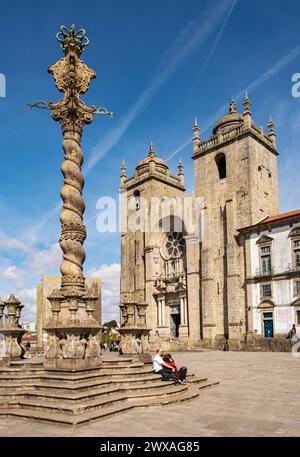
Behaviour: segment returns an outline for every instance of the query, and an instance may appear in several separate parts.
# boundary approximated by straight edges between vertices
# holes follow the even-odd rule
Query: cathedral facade
[[[251,258],[246,249],[247,237],[242,228],[250,227],[279,212],[276,139],[273,122],[270,117],[267,134],[255,125],[250,110],[251,104],[246,94],[243,104],[243,113],[238,113],[233,99],[229,105],[229,112],[216,123],[210,137],[204,141],[200,137],[200,130],[196,120],[193,130],[193,156],[195,181],[191,214],[187,215],[183,163],[179,163],[177,176],[172,175],[166,162],[157,157],[154,146],[150,146],[148,156],[139,162],[132,177],[127,177],[125,163],[121,168],[122,227],[121,240],[121,323],[127,320],[126,307],[131,304],[140,305],[145,310],[147,327],[151,329],[151,341],[158,345],[158,340],[170,348],[182,346],[189,348],[201,346],[220,347],[227,340],[238,347],[240,342],[254,335],[252,298],[248,287]],[[138,322],[140,316],[134,316],[134,322]],[[193,220],[192,224],[187,223],[187,218]]]

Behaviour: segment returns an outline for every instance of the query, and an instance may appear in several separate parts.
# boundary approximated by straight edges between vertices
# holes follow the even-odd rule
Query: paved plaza
[[[110,437],[133,436],[198,436],[300,436],[300,392],[299,388],[300,370],[300,358],[293,358],[290,353],[221,352],[210,351],[206,352],[177,353],[176,358],[178,365],[185,365],[197,375],[206,376],[211,380],[221,381],[219,386],[201,392],[199,397],[192,401],[165,407],[155,407],[135,410],[73,429],[68,427],[35,422],[21,419],[0,418],[0,436],[103,436]]]

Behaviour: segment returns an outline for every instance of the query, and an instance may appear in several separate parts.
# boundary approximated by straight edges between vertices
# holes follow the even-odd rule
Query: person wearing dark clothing
[[[156,374],[160,374],[162,376],[162,380],[172,380],[178,383],[179,381],[178,377],[177,377],[175,372],[175,368],[170,365],[163,360],[163,350],[161,349],[157,349],[155,357],[153,359],[153,368]]]
[[[167,364],[175,369],[175,374],[177,377],[180,383],[185,384],[187,383],[186,379],[187,373],[187,368],[185,367],[181,367],[179,370],[178,368],[175,361],[170,353],[164,355],[163,359]]]
[[[297,332],[295,324],[293,324],[292,327],[288,333],[287,338],[288,339],[293,340],[297,338],[296,333]]]

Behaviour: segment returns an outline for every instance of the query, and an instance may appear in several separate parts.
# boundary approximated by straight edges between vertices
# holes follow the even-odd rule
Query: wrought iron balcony
[[[285,267],[278,268],[272,267],[273,268],[263,270],[258,268],[255,271],[253,278],[269,278],[275,276],[279,276],[289,274],[293,274],[299,272],[300,274],[300,266],[298,265],[293,265],[290,263]]]
[[[274,275],[275,273],[275,269],[273,266],[272,268],[263,270],[258,268],[255,271],[254,277],[269,277]]]

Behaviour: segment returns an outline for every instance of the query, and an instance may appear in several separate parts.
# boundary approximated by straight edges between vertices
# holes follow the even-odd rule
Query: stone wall
[[[259,351],[264,352],[262,351],[283,352],[291,352],[293,344],[290,340],[283,337],[279,336],[272,338],[254,338],[249,341],[241,342],[240,346],[240,350],[245,351]]]

